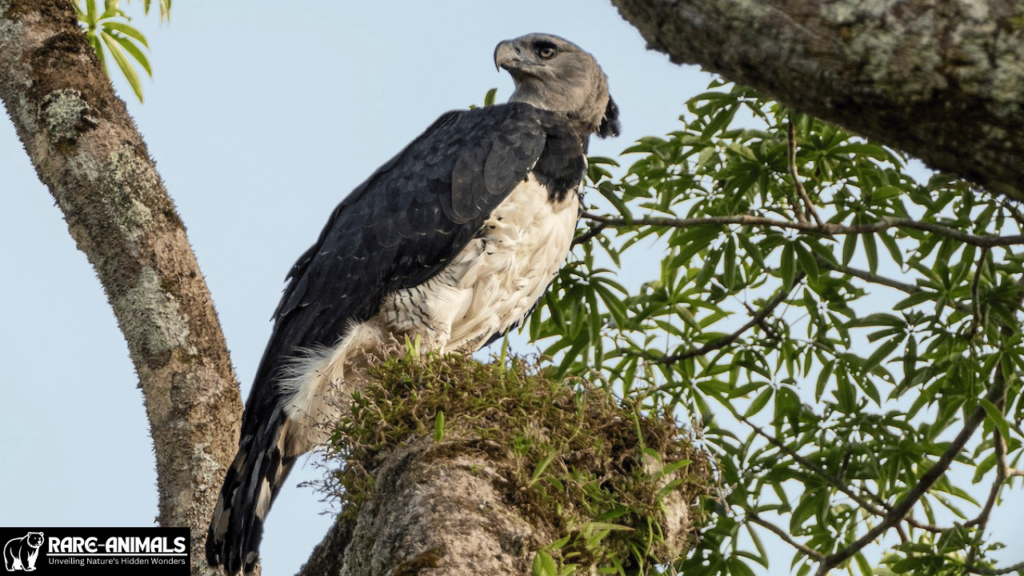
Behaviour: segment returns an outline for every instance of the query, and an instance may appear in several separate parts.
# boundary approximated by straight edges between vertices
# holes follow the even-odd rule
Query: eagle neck
[[[581,129],[581,124],[563,113],[547,112],[543,121],[546,137],[545,146],[533,170],[539,181],[549,189],[549,201],[560,203],[564,201],[567,195],[577,191],[586,171],[586,155],[589,139],[589,133]]]

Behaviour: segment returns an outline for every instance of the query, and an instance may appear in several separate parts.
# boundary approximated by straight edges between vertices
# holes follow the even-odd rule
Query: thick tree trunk
[[[637,27],[651,48],[668,54],[675,63],[696,63],[731,80],[767,92],[794,109],[834,122],[920,158],[935,169],[952,172],[1000,193],[1024,200],[1024,28],[1021,4],[1005,0],[952,1],[948,0],[612,0],[624,18]]]
[[[201,573],[206,564],[201,560],[206,527],[225,470],[236,451],[241,404],[239,391],[210,295],[179,218],[137,130],[78,25],[72,3],[66,0],[33,1],[0,1],[0,96],[41,181],[47,185],[65,217],[72,237],[94,266],[126,339],[144,396],[157,458],[160,525],[192,527],[193,574]]]
[[[487,453],[475,450],[459,452],[426,438],[392,450],[375,474],[375,495],[361,506],[355,518],[341,517],[301,571],[304,576],[379,574],[408,574],[458,576],[505,576],[529,574],[535,550],[557,539],[557,535],[545,533],[507,502],[496,485],[506,482],[497,476]]]

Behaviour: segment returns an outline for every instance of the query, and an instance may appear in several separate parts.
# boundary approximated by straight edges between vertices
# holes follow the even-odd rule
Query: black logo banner
[[[89,574],[122,575],[187,576],[190,572],[190,536],[188,528],[48,528],[27,527],[23,528],[0,528],[0,545],[4,551],[0,574],[11,574],[41,576],[84,576]]]

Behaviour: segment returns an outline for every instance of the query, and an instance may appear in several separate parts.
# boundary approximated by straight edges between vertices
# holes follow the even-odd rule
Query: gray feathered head
[[[534,33],[499,43],[494,52],[495,65],[508,71],[514,79],[515,90],[509,101],[527,103],[539,108],[564,113],[580,121],[587,133],[596,133],[601,137],[618,136],[620,131],[617,106],[609,95],[607,78],[592,55],[571,42],[555,35]]]

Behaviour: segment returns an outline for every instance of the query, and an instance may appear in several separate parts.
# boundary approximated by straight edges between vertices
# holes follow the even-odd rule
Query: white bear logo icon
[[[5,567],[8,572],[21,571],[29,572],[34,571],[40,548],[44,542],[43,532],[29,532],[23,537],[12,539],[5,544],[3,554]]]

